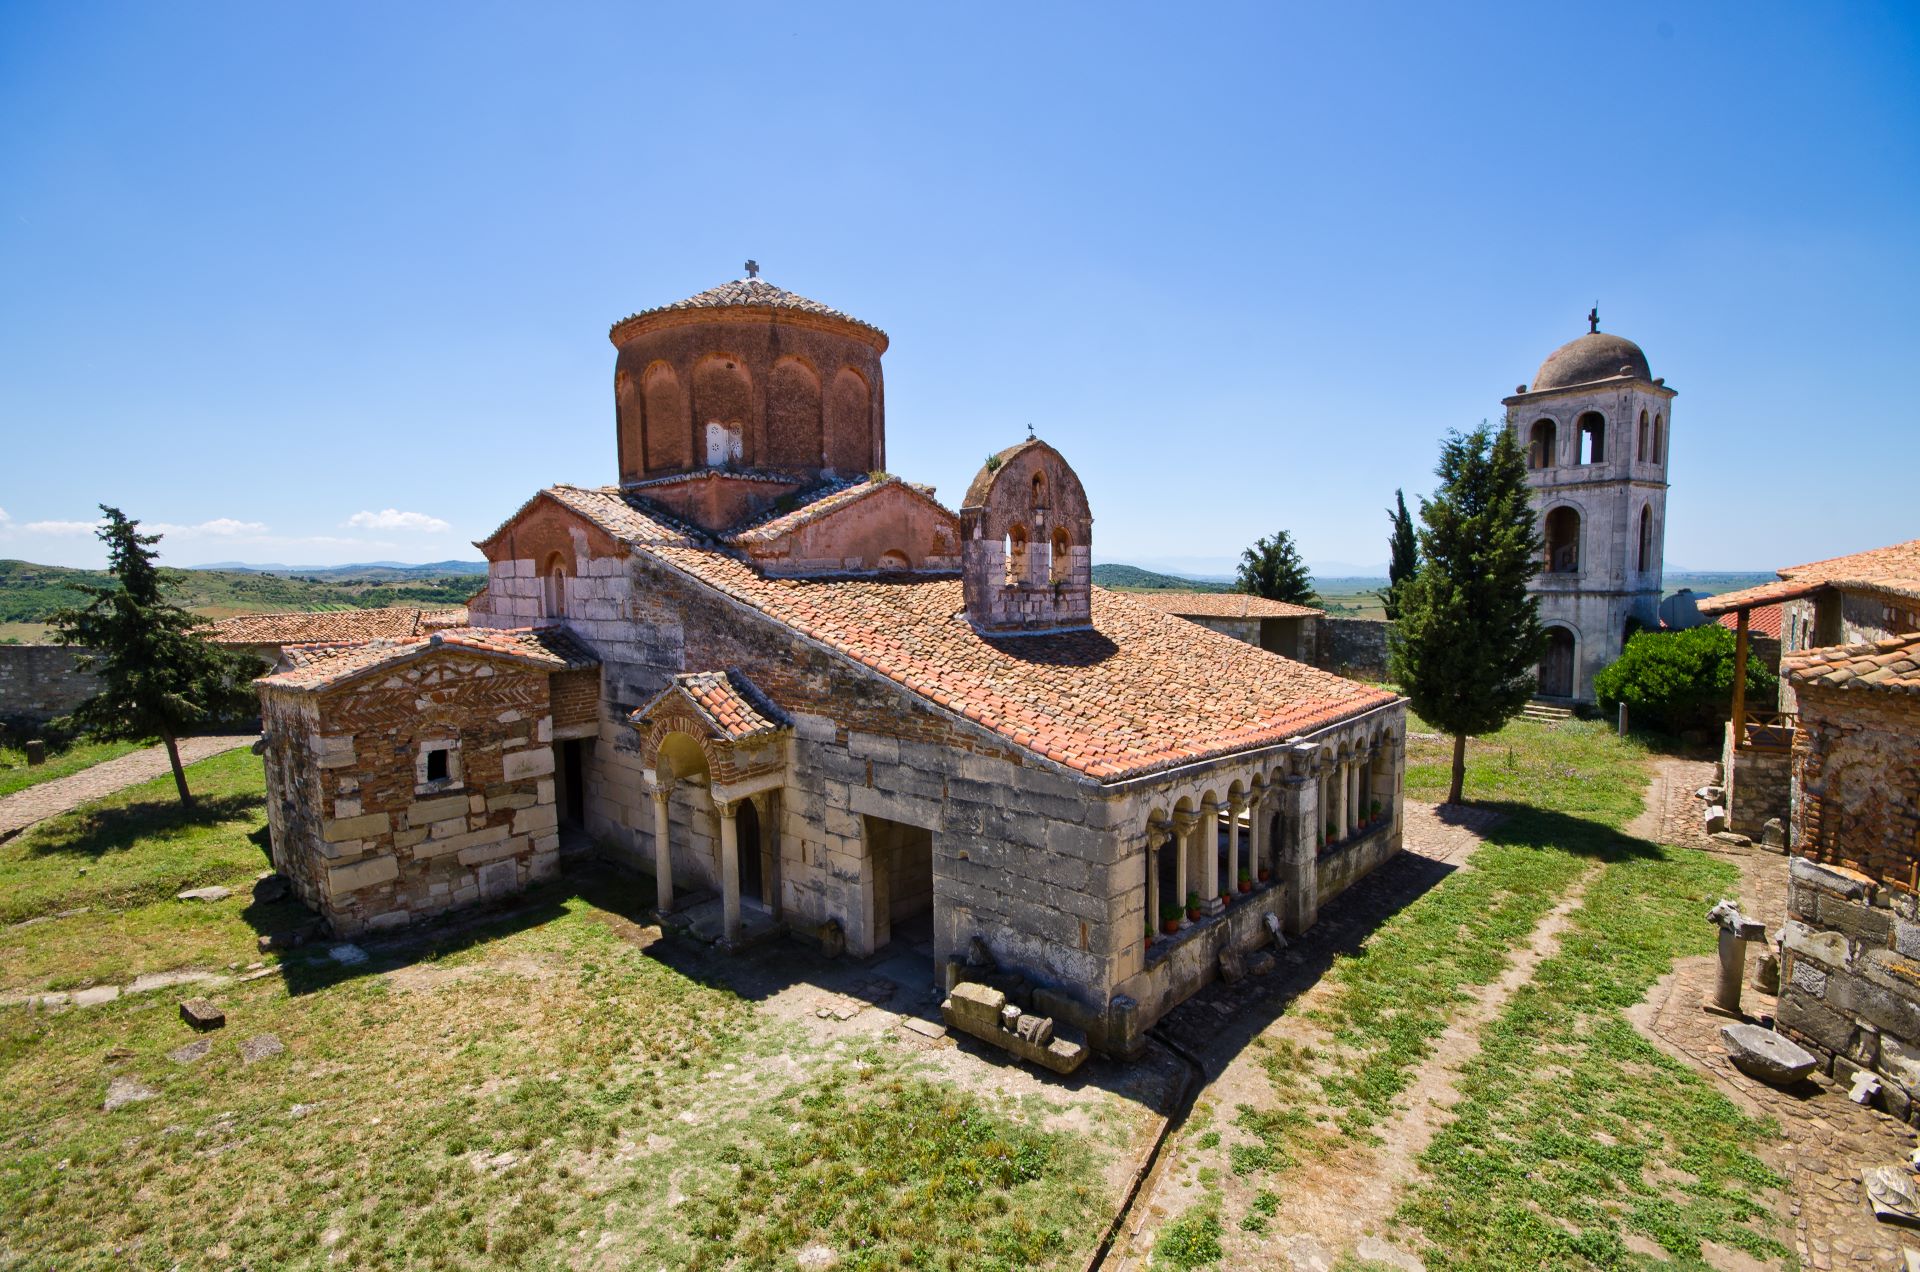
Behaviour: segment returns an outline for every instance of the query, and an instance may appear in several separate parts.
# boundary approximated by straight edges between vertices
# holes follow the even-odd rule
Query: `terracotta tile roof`
[[[777,732],[791,727],[791,720],[737,669],[679,674],[667,689],[632,714],[633,719],[643,721],[650,717],[664,699],[684,694],[722,737],[737,741]]]
[[[710,541],[704,533],[677,520],[656,507],[611,486],[590,488],[559,484],[540,491],[522,505],[483,540],[475,541],[475,546],[483,549],[504,533],[535,503],[542,499],[551,499],[591,520],[614,538],[630,545],[706,543]]]
[[[1749,635],[1777,640],[1781,639],[1784,616],[1784,606],[1778,603],[1754,608],[1749,613]],[[1716,620],[1719,625],[1731,631],[1737,631],[1738,615],[1735,611],[1719,614]]]
[[[1697,604],[1703,614],[1717,614],[1746,607],[1804,596],[1828,586],[1851,591],[1870,591],[1920,599],[1920,538],[1880,548],[1779,570],[1781,581],[1705,598]]]
[[[1871,642],[1810,650],[1789,656],[1782,661],[1781,674],[1794,683],[1807,686],[1920,694],[1920,632]]]
[[[468,626],[470,616],[465,606],[458,608],[420,612],[420,631],[427,631]]]
[[[753,544],[774,542],[795,530],[868,497],[889,486],[899,485],[920,495],[949,516],[954,515],[935,499],[931,488],[904,481],[896,476],[889,475],[879,481],[871,481],[864,478],[824,488],[802,506],[751,526],[730,536],[728,542],[736,544]]]
[[[1321,616],[1323,611],[1312,607],[1271,600],[1244,593],[1213,593],[1170,590],[1150,590],[1126,593],[1131,598],[1165,613],[1176,615],[1227,618],[1295,618]]]
[[[1262,651],[1098,588],[1093,589],[1093,630],[986,639],[963,618],[962,582],[954,578],[768,579],[725,553],[684,547],[655,547],[648,553],[935,703],[983,726],[1031,752],[1105,782],[1276,743],[1391,702],[1395,696]]]
[[[747,308],[798,312],[820,317],[832,318],[869,330],[885,339],[884,332],[873,325],[823,303],[793,293],[756,277],[728,281],[679,301],[642,310],[612,324],[610,331],[616,331],[627,324],[656,314],[705,309]]]
[[[589,668],[599,664],[599,657],[564,626],[510,629],[472,628],[452,629],[415,637],[382,639],[354,645],[298,646],[288,648],[289,669],[257,679],[256,684],[305,691],[315,691],[335,686],[380,669],[410,661],[438,649],[450,648],[501,658],[551,672]]]
[[[214,622],[212,640],[221,644],[270,644],[354,642],[412,636],[420,630],[422,611],[417,608],[374,609],[239,615]]]

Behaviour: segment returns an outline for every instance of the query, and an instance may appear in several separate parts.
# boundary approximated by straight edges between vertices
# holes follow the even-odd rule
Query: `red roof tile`
[[[1920,694],[1920,632],[1871,642],[1809,650],[1782,659],[1781,674],[1796,685]]]
[[[420,630],[421,610],[417,608],[373,609],[241,615],[215,621],[211,639],[220,644],[249,645],[330,642],[352,642],[413,636]]]
[[[1702,599],[1697,606],[1702,613],[1712,615],[1807,595],[1826,586],[1853,591],[1870,591],[1920,599],[1920,539],[1780,570],[1780,581]]]
[[[255,684],[302,691],[315,691],[333,687],[370,673],[413,660],[435,650],[450,649],[506,659],[549,672],[582,669],[600,664],[596,654],[563,626],[513,629],[473,628],[452,629],[416,637],[378,640],[354,645],[292,646],[286,650],[291,666],[286,670],[259,678]]]
[[[791,728],[791,720],[745,676],[735,669],[676,675],[669,687],[632,714],[635,720],[646,720],[664,699],[683,695],[706,717],[720,735],[734,742]]]
[[[1784,615],[1784,605],[1776,604],[1755,607],[1749,611],[1749,631],[1752,636],[1777,640],[1781,638]],[[1738,631],[1738,612],[1727,612],[1717,616],[1716,623],[1730,631]]]
[[[906,482],[895,476],[889,475],[878,481],[863,479],[826,488],[802,506],[746,528],[730,536],[728,542],[744,545],[774,542],[800,528],[867,497],[889,486],[899,485],[921,496],[949,517],[954,515],[934,498],[931,488]]]
[[[1237,592],[1213,593],[1172,590],[1149,590],[1126,593],[1131,598],[1165,613],[1183,617],[1190,616],[1226,618],[1295,618],[1320,616],[1325,612],[1312,607],[1277,601]]]

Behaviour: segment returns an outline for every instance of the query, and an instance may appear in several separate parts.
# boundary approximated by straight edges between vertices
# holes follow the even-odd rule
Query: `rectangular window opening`
[[[446,781],[449,777],[449,750],[442,748],[428,751],[426,758],[426,781],[431,782]]]

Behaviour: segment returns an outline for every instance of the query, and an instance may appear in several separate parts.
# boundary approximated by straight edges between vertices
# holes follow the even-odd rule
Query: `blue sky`
[[[1392,490],[1427,491],[1439,434],[1489,417],[1599,300],[1603,327],[1636,339],[1675,389],[1668,568],[1763,569],[1920,536],[1912,475],[1920,281],[1920,10],[1911,5],[1125,6],[78,5],[0,3],[0,556],[78,565],[100,559],[85,526],[102,500],[169,531],[166,559],[319,562],[460,557],[542,483],[614,479],[611,320],[733,278],[751,255],[771,280],[885,327],[890,469],[956,497],[984,456],[1035,427],[1079,468],[1094,501],[1096,559],[1224,564],[1258,534],[1290,528],[1313,563],[1380,563]]]

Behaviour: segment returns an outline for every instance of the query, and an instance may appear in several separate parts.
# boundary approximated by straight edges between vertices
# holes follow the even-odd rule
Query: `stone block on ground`
[[[1217,959],[1221,978],[1228,984],[1236,984],[1245,979],[1246,970],[1238,951],[1229,945],[1220,951]]]
[[[1250,974],[1257,976],[1264,976],[1273,972],[1278,964],[1271,954],[1263,952],[1256,955],[1247,965],[1247,969]]]
[[[1008,1002],[1003,991],[977,982],[960,983],[941,1005],[942,1016],[948,1026],[1000,1047],[1016,1056],[1064,1075],[1074,1072],[1087,1057],[1086,1043],[1057,1036],[1052,1018],[1030,1016]]]
[[[256,880],[251,891],[255,904],[272,904],[284,899],[290,894],[291,884],[286,876],[275,873],[267,873]]]
[[[1756,959],[1750,981],[1751,986],[1758,991],[1771,995],[1778,995],[1780,983],[1780,964],[1779,955],[1775,953],[1766,953]]]
[[[180,1002],[179,1011],[182,1019],[193,1028],[204,1032],[220,1028],[226,1023],[224,1014],[211,1000],[204,998],[194,998]]]
[[[156,1098],[159,1092],[128,1075],[117,1075],[110,1082],[102,1107],[104,1111],[111,1112],[128,1105]]]
[[[1710,833],[1709,837],[1715,841],[1733,847],[1749,847],[1753,842],[1749,836],[1728,830],[1724,829]]]
[[[232,895],[231,889],[221,886],[209,886],[182,891],[176,894],[176,899],[182,901],[218,902]]]
[[[243,1063],[252,1064],[283,1053],[285,1049],[284,1044],[274,1035],[269,1033],[250,1038],[241,1043],[239,1050]]]
[[[1708,807],[1704,815],[1704,823],[1706,832],[1710,835],[1727,830],[1727,811],[1724,806],[1716,804]]]
[[[1788,1038],[1757,1025],[1741,1023],[1722,1026],[1719,1032],[1733,1064],[1749,1076],[1776,1086],[1787,1086],[1807,1078],[1820,1063],[1816,1056]]]
[[[1863,1106],[1870,1106],[1881,1089],[1881,1083],[1878,1077],[1870,1071],[1862,1069],[1853,1073],[1848,1094],[1848,1098]]]
[[[1770,818],[1763,824],[1761,838],[1762,845],[1771,849],[1782,850],[1786,845],[1786,831],[1782,818]]]
[[[1920,1190],[1916,1190],[1915,1177],[1902,1165],[1869,1167],[1863,1171],[1861,1177],[1866,1199],[1878,1220],[1920,1227]]]
[[[211,1052],[214,1042],[210,1039],[199,1039],[168,1052],[168,1058],[178,1064],[187,1065],[195,1063],[207,1057]]]

